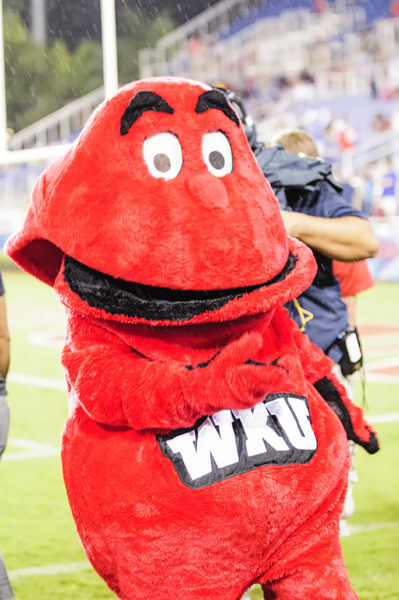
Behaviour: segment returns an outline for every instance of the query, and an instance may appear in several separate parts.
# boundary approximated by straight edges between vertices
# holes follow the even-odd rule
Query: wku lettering
[[[184,484],[192,488],[197,489],[252,470],[265,465],[303,464],[309,462],[317,449],[317,442],[311,425],[307,399],[293,394],[281,393],[269,395],[252,409],[238,410],[223,410],[210,417],[202,418],[193,428],[176,430],[166,435],[156,436],[162,453],[171,460]]]

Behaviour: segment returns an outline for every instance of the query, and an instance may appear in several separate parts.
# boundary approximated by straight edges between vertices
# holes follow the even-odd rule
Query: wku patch
[[[165,435],[158,435],[157,439],[163,454],[171,460],[179,476],[185,485],[194,489],[198,489],[247,472],[265,465],[278,465],[301,464],[309,462],[317,449],[317,441],[311,425],[307,399],[301,396],[285,393],[269,394],[252,409],[236,410],[223,410],[210,417],[204,417],[191,428],[177,430]]]

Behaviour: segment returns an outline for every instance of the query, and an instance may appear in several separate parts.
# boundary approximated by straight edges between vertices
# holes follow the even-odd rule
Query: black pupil
[[[221,152],[217,151],[212,151],[209,156],[209,161],[212,167],[219,170],[223,168],[225,165],[225,159]]]
[[[158,153],[154,158],[154,165],[158,171],[162,172],[166,172],[170,169],[171,165],[170,159],[167,155],[163,153]]]

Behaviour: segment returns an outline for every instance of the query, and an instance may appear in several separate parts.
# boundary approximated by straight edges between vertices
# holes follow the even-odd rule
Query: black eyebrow
[[[239,118],[229,104],[223,93],[216,90],[208,90],[200,95],[197,102],[195,110],[196,113],[202,113],[210,109],[216,109],[220,110],[239,127]]]
[[[150,91],[138,91],[131,100],[121,119],[120,133],[123,135],[127,134],[130,128],[143,113],[147,111],[161,112],[173,114],[174,110],[162,97],[155,93]]]

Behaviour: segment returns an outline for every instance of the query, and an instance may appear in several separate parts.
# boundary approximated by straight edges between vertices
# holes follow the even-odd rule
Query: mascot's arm
[[[312,343],[306,335],[302,333],[296,323],[292,320],[293,334],[298,350],[305,376],[334,411],[342,422],[348,438],[363,447],[371,454],[378,452],[379,444],[375,432],[364,419],[363,411],[351,402],[344,387],[332,371],[334,364],[319,347]]]
[[[152,429],[165,430],[192,426],[201,416],[211,414],[225,408],[245,408],[255,405],[264,395],[273,375],[268,368],[260,369],[247,362],[261,346],[262,338],[259,333],[247,334],[224,348],[207,363],[194,367],[188,367],[175,361],[164,362],[150,360],[135,351],[111,332],[76,314],[72,314],[69,319],[68,336],[62,355],[62,363],[65,369],[68,382],[74,395],[92,419],[113,426],[128,426],[138,430]]]

